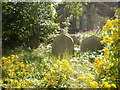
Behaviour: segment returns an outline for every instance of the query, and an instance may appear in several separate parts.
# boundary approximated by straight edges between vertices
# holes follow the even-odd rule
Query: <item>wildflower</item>
[[[24,67],[24,65],[22,61],[21,63],[19,63],[20,68],[21,67]]]
[[[68,65],[69,64],[67,60],[62,60],[63,63]]]
[[[53,65],[55,66],[53,67],[58,68],[58,65],[56,64]]]
[[[15,55],[11,55],[11,57],[13,60],[16,56]]]
[[[6,57],[2,57],[2,60],[7,60],[7,58]]]
[[[46,82],[47,80],[48,79],[44,78],[40,81],[42,82]]]
[[[116,88],[116,85],[114,83],[109,85],[111,85],[111,87]]]
[[[108,84],[108,82],[103,82],[102,85],[104,85]]]
[[[93,75],[87,75],[90,79],[94,79]]]
[[[25,67],[27,68],[31,66],[27,65]]]
[[[115,64],[111,63],[113,64],[110,64],[105,68],[109,69]]]
[[[87,77],[86,77],[81,76],[79,77],[77,78],[83,80],[87,79]]]
[[[98,83],[95,81],[91,82],[90,81],[90,86],[93,87],[98,87]]]
[[[48,76],[48,73],[43,73],[42,76]]]
[[[111,86],[111,85],[107,83],[109,82],[103,82],[102,85],[106,88],[110,88]]]
[[[62,76],[66,81],[66,78],[67,80],[66,75],[62,74]]]
[[[53,73],[57,72],[55,70],[51,69],[51,72]]]
[[[109,51],[105,51],[104,53],[104,57],[108,58],[108,57],[110,53]]]
[[[23,88],[27,88],[28,87],[27,83],[22,83],[21,87]]]
[[[108,39],[109,43],[112,43],[110,44],[114,43],[114,41],[112,37],[109,37]]]
[[[111,88],[111,85],[107,84],[105,84],[104,87],[107,88]]]
[[[100,43],[103,44],[105,43],[105,40],[101,40]]]
[[[59,60],[57,60],[57,63],[60,65],[63,63]]]
[[[96,70],[100,73],[102,73],[102,70],[98,69]]]
[[[92,81],[88,79],[83,82],[87,83]]]

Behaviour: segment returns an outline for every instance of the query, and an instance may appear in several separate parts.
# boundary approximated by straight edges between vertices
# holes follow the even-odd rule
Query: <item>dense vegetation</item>
[[[116,11],[115,16],[116,18],[112,20],[109,19],[100,31],[95,31],[81,32],[77,34],[64,33],[70,36],[77,36],[80,42],[85,38],[92,35],[96,35],[104,39],[100,42],[104,44],[104,48],[95,52],[88,51],[81,54],[80,45],[75,44],[74,54],[72,56],[66,55],[62,58],[59,58],[52,55],[51,50],[52,46],[51,45],[54,37],[58,31],[59,27],[59,24],[54,22],[55,17],[57,17],[55,13],[53,15],[54,8],[56,8],[56,4],[51,2],[45,3],[42,2],[38,3],[11,3],[3,3],[3,11],[2,9],[3,15],[3,48],[13,48],[14,52],[7,51],[1,59],[2,63],[0,66],[2,66],[2,80],[0,77],[0,87],[7,88],[63,88],[120,88],[119,78],[120,80],[119,73],[119,66],[120,60],[119,62],[120,48],[120,24],[119,13],[119,9]],[[43,40],[39,42],[38,47],[31,50],[27,50],[25,46],[29,46],[29,40],[38,35],[39,40]],[[67,7],[70,7],[71,11],[71,14],[77,15],[81,15],[83,9],[80,9],[79,13],[74,12],[83,5],[81,3],[77,4],[77,3],[72,4],[68,3]],[[64,22],[68,28],[70,22]],[[77,6],[73,10],[74,5]],[[64,31],[68,29],[64,27]]]

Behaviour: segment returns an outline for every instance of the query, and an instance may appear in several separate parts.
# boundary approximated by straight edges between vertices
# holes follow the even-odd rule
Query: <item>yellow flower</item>
[[[100,43],[103,44],[105,43],[105,40],[101,40]]]
[[[11,57],[13,60],[16,56],[15,55],[11,55]]]
[[[90,79],[94,79],[93,75],[87,75]]]
[[[107,88],[111,88],[111,85],[107,84],[105,84],[104,87]]]
[[[98,83],[95,81],[91,82],[90,81],[90,86],[93,87],[98,87]]]
[[[31,66],[27,65],[25,67],[27,68]]]
[[[111,88],[111,86],[112,85],[108,84],[108,82],[103,82],[102,85],[106,88]]]
[[[24,66],[23,62],[20,62],[19,65],[20,67],[24,67]]]
[[[105,51],[104,53],[104,57],[108,58],[108,57],[110,53],[109,51]]]
[[[102,70],[98,69],[96,70],[100,73],[102,73]]]
[[[21,87],[23,88],[27,88],[28,87],[27,83],[22,83]]]
[[[63,63],[59,60],[57,60],[57,63],[60,65]]]
[[[83,80],[87,79],[87,77],[86,77],[81,76],[79,77],[77,78]]]
[[[62,74],[62,76],[66,81],[66,78],[67,80],[66,75]]]
[[[114,41],[112,37],[109,37],[108,39],[109,43],[112,43],[110,44],[114,43]]]
[[[62,61],[64,64],[68,64],[70,63],[66,60],[62,60]]]
[[[55,70],[51,69],[51,72],[53,73],[57,72]]]
[[[6,57],[2,57],[2,60],[7,60],[7,58]]]
[[[108,82],[103,82],[102,85],[104,85],[108,84]]]
[[[42,76],[48,76],[48,73],[42,73]]]
[[[116,85],[114,83],[109,85],[111,85],[111,87],[116,88]]]
[[[91,82],[92,81],[88,79],[88,80],[83,81],[86,83]]]
[[[58,68],[58,65],[56,64],[53,65],[55,66],[53,67]]]
[[[105,68],[109,69],[115,64],[111,63],[113,64],[110,64]]]

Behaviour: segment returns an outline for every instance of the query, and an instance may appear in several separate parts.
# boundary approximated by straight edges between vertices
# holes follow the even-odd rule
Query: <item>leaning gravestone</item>
[[[82,40],[81,45],[81,50],[82,52],[89,51],[95,51],[99,50],[103,48],[103,46],[100,42],[102,39],[94,35],[92,36],[91,36],[87,38]]]
[[[74,46],[73,39],[65,35],[62,34],[54,38],[52,45],[52,51],[53,55],[63,57],[63,55],[69,54],[67,55],[72,54],[73,54],[74,48]]]

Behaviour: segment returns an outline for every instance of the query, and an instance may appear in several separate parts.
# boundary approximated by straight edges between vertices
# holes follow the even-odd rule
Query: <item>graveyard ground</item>
[[[104,57],[104,53],[100,50],[97,52],[92,52],[88,51],[88,52],[81,53],[80,49],[80,45],[75,44],[74,55],[72,56],[65,55],[62,59],[54,57],[51,53],[51,49],[52,49],[51,45],[52,43],[49,44],[41,43],[38,48],[37,48],[32,51],[25,50],[25,48],[21,47],[17,48],[11,55],[2,57],[3,65],[2,64],[3,68],[2,74],[3,72],[3,78],[0,82],[0,86],[3,86],[4,88],[8,88],[12,87],[17,88],[34,88],[38,87],[43,88],[114,88],[118,87],[116,76],[108,74],[112,71],[109,70],[113,67],[113,63],[107,60],[99,60]],[[96,36],[102,37],[102,31],[97,31],[99,32],[90,32],[75,34],[75,36],[78,36],[80,41],[81,42],[83,38],[88,37],[92,35],[98,35]]]

